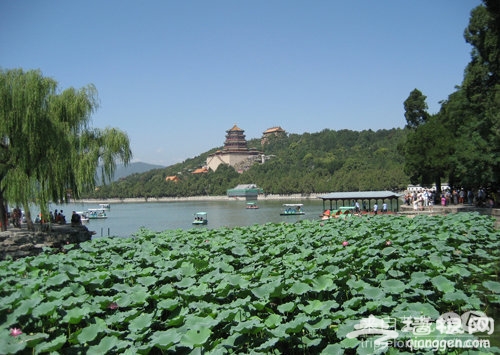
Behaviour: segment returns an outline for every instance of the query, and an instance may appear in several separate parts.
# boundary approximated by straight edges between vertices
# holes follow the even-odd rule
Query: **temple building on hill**
[[[276,127],[272,127],[263,132],[263,134],[261,140],[261,144],[264,145],[271,136],[275,136],[286,135],[286,131],[279,126],[274,126]]]
[[[206,163],[207,168],[214,171],[217,169],[220,164],[225,164],[234,167],[237,171],[242,172],[252,164],[255,160],[260,159],[261,153],[254,148],[248,148],[245,136],[244,131],[235,124],[232,128],[226,131],[226,138],[223,149],[215,152],[215,153],[208,156]]]

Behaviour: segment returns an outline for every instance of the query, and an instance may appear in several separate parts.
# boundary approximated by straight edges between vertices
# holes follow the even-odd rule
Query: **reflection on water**
[[[245,226],[257,224],[288,222],[292,223],[304,219],[318,219],[323,207],[321,199],[312,199],[310,200],[278,201],[257,201],[259,209],[246,209],[246,201],[235,200],[219,201],[158,202],[140,203],[129,203],[111,204],[111,209],[107,212],[108,218],[101,220],[90,220],[86,227],[96,232],[96,236],[111,236],[130,237],[142,227],[158,232],[171,229],[210,228]],[[98,204],[76,203],[64,205],[50,205],[51,210],[63,210],[67,221],[71,216],[72,211],[85,211],[91,208],[98,208]],[[281,205],[286,202],[303,203],[306,214],[301,216],[280,216]],[[192,223],[195,213],[201,211],[208,212],[208,225],[202,226],[193,226]]]

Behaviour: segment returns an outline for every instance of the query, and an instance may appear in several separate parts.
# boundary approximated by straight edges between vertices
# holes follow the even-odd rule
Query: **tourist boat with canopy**
[[[304,215],[305,213],[303,209],[303,204],[302,204],[296,203],[298,204],[284,204],[282,205],[282,209],[280,215],[284,216],[295,215]]]
[[[257,209],[259,208],[256,202],[247,202],[246,205],[246,209]]]
[[[194,214],[194,219],[192,223],[194,225],[206,225],[208,222],[207,216],[207,212],[198,212]]]
[[[106,210],[102,208],[96,208],[94,209],[88,209],[88,218],[91,219],[105,219],[108,217],[106,213]]]

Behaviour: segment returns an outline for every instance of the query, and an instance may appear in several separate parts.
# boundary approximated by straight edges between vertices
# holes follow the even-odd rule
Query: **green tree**
[[[469,134],[473,134],[472,140],[476,142],[475,152],[468,155],[473,159],[467,159],[467,170],[473,169],[481,171],[479,178],[474,180],[481,185],[489,185],[497,188],[499,184],[498,178],[500,173],[500,32],[500,7],[497,1],[485,1],[485,6],[478,6],[472,11],[469,24],[465,31],[464,36],[467,42],[473,46],[471,61],[466,68],[462,88],[464,90],[465,100],[460,96],[461,101],[468,100],[468,118]]]
[[[418,89],[414,89],[410,94],[408,98],[404,102],[405,116],[407,124],[406,127],[412,129],[414,129],[423,124],[428,120],[430,116],[428,112],[427,113],[428,106],[426,102],[426,97]]]
[[[0,70],[0,210],[2,222],[2,230],[6,230],[6,204],[23,206],[29,219],[29,203],[37,203],[46,216],[49,201],[65,201],[69,197],[78,198],[82,192],[92,189],[96,186],[96,171],[99,165],[103,171],[102,182],[110,181],[116,167],[117,159],[128,165],[132,155],[127,134],[113,128],[95,129],[90,128],[90,117],[98,107],[97,92],[94,86],[90,85],[78,90],[70,88],[58,93],[56,81],[43,76],[39,70],[24,71],[20,69]]]

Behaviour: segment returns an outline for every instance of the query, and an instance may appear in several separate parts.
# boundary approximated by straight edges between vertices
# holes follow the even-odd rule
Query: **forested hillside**
[[[102,186],[86,198],[122,198],[177,197],[207,195],[225,195],[227,190],[239,184],[256,183],[267,194],[313,193],[319,192],[370,190],[395,190],[405,188],[409,181],[408,176],[403,173],[403,158],[400,147],[406,140],[406,131],[402,129],[353,131],[349,130],[336,131],[326,129],[317,133],[291,134],[272,138],[263,147],[259,139],[248,140],[248,146],[257,148],[270,158],[264,163],[257,162],[248,170],[240,174],[231,167],[222,165],[214,172],[202,174],[192,174],[193,170],[204,165],[207,157],[219,147],[193,158],[166,168],[152,170],[145,173],[132,175],[106,186]],[[178,176],[180,181],[166,181],[166,176]]]

